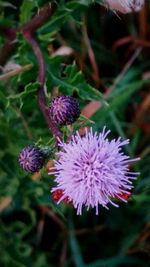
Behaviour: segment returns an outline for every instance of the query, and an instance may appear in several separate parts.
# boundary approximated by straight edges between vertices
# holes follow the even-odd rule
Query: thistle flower
[[[33,145],[29,146],[28,146],[21,150],[20,154],[19,155],[19,163],[20,165],[25,171],[34,173],[35,172],[39,171],[42,167],[45,160],[45,156],[41,149]]]
[[[122,13],[128,13],[136,11],[139,11],[142,7],[144,4],[144,0],[105,0],[105,2],[108,6],[111,9],[119,11]]]
[[[60,126],[67,125],[69,125],[76,121],[80,114],[79,104],[76,99],[70,96],[59,96],[53,99],[49,108],[49,113],[51,117],[56,124]]]
[[[58,201],[59,204],[64,198],[68,197],[68,200],[72,202],[73,206],[77,209],[77,214],[82,214],[82,207],[86,206],[88,211],[89,207],[96,208],[96,214],[98,214],[98,207],[100,205],[108,209],[108,204],[111,204],[116,207],[118,207],[118,205],[112,201],[116,198],[126,202],[128,201],[124,198],[124,194],[130,194],[131,189],[133,188],[132,184],[132,180],[134,180],[139,173],[131,172],[128,165],[132,162],[139,160],[139,158],[133,159],[123,153],[122,148],[123,146],[128,144],[129,140],[114,139],[110,141],[106,138],[110,130],[106,131],[105,126],[101,133],[93,133],[92,129],[86,132],[84,137],[81,137],[77,131],[69,143],[60,143],[61,150],[58,153],[58,159],[54,161],[53,171],[48,174],[55,174],[55,182],[58,184],[52,189],[52,193],[58,189],[63,191],[63,195]]]

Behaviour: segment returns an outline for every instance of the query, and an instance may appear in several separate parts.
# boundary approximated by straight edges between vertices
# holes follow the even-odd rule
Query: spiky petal
[[[87,130],[84,137],[81,137],[77,131],[69,143],[60,143],[61,149],[58,153],[58,158],[54,163],[53,171],[48,174],[55,174],[55,181],[58,185],[51,190],[53,192],[58,189],[63,191],[63,196],[59,199],[58,203],[66,197],[71,201],[73,205],[77,210],[77,214],[82,214],[82,207],[86,206],[88,210],[91,207],[96,209],[96,214],[98,214],[98,207],[100,205],[108,209],[108,205],[109,203],[117,207],[118,205],[111,200],[122,193],[130,194],[131,189],[133,188],[132,181],[140,173],[131,172],[129,169],[129,163],[139,160],[139,158],[134,159],[130,159],[129,156],[125,155],[122,150],[122,146],[127,145],[129,140],[114,139],[110,141],[106,138],[110,131],[106,131],[104,126],[102,133],[93,133],[92,129],[88,132]],[[126,202],[126,199],[120,197],[121,200]]]

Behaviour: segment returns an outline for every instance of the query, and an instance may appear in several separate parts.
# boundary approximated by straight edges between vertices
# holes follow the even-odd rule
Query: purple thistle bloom
[[[79,104],[77,100],[74,98],[70,96],[57,96],[57,97],[53,99],[50,105],[49,109],[49,113],[55,123],[60,126],[67,125],[69,125],[76,121],[80,114]]]
[[[19,163],[20,165],[25,171],[34,173],[35,172],[39,171],[42,167],[45,159],[44,155],[41,150],[37,147],[33,145],[30,145],[21,150],[20,154],[19,155]]]
[[[130,171],[128,165],[130,163],[139,160],[139,158],[133,159],[126,155],[122,151],[122,146],[127,145],[129,140],[122,141],[120,138],[109,141],[106,137],[110,131],[106,131],[105,126],[101,133],[93,132],[91,128],[89,132],[87,130],[84,137],[81,137],[77,131],[69,143],[60,143],[61,151],[58,152],[58,160],[54,160],[54,171],[48,174],[55,174],[57,186],[52,189],[53,192],[58,189],[63,190],[63,195],[58,202],[58,203],[67,197],[72,203],[77,210],[77,214],[81,215],[83,206],[87,206],[87,210],[91,207],[96,209],[96,214],[98,214],[98,208],[99,204],[108,209],[108,205],[109,203],[118,208],[118,205],[111,200],[116,197],[125,202],[127,202],[123,197],[123,193],[130,194],[132,187],[132,181],[139,173]]]

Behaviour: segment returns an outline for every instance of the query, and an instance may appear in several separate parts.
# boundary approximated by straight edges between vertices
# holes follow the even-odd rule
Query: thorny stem
[[[45,65],[43,56],[42,52],[38,43],[34,37],[33,34],[39,27],[43,25],[52,14],[56,7],[56,5],[54,2],[53,5],[51,3],[47,4],[42,8],[41,8],[36,16],[24,26],[23,26],[21,30],[24,36],[31,46],[36,57],[38,64],[39,69],[38,76],[38,80],[40,84],[40,86],[38,92],[38,101],[41,112],[42,112],[45,119],[49,128],[52,132],[56,139],[57,144],[62,137],[61,133],[54,122],[51,118],[49,113],[48,110],[44,91],[45,75]]]
[[[43,114],[49,128],[52,132],[55,137],[57,142],[62,139],[61,133],[51,118],[49,113],[48,110],[45,95],[44,91],[45,75],[45,65],[43,55],[38,43],[34,37],[30,32],[23,32],[24,36],[31,46],[36,57],[38,64],[39,69],[38,76],[38,81],[40,84],[40,86],[38,92],[38,101],[40,109]]]
[[[55,2],[51,3],[49,3],[44,5],[43,7],[39,9],[37,14],[28,22],[22,27],[21,31],[24,32],[28,32],[33,33],[45,23],[54,12],[56,8],[56,6],[57,6]]]
[[[44,5],[43,7],[39,9],[37,14],[28,22],[20,28],[18,29],[9,28],[2,25],[0,25],[0,32],[6,36],[6,41],[4,45],[0,50],[0,65],[3,66],[7,61],[16,47],[16,43],[15,41],[17,32],[23,32],[21,33],[29,32],[33,34],[34,32],[44,24],[53,13],[55,11],[56,7],[56,3],[54,1],[53,3],[49,3]]]
[[[34,36],[29,32],[24,32],[23,34],[26,40],[28,41],[32,48],[36,57],[38,63],[39,69],[38,78],[38,82],[42,85],[44,85],[45,81],[45,65],[43,56],[40,48]]]

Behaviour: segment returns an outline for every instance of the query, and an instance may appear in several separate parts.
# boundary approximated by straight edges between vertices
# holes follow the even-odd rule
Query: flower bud
[[[79,104],[76,99],[70,96],[57,96],[57,97],[53,99],[50,105],[49,109],[49,113],[54,122],[59,126],[68,125],[69,125],[76,121],[80,114]]]
[[[45,159],[45,157],[42,151],[42,150],[37,147],[33,145],[30,145],[21,150],[20,154],[19,155],[19,163],[20,165],[25,171],[34,173],[35,172],[39,171],[42,167],[44,163]]]

